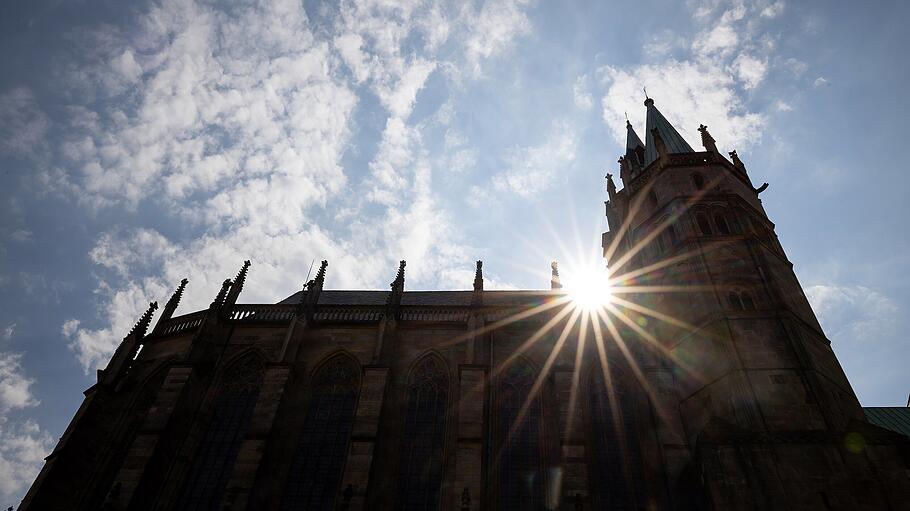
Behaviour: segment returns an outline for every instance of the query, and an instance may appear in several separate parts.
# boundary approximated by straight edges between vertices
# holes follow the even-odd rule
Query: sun
[[[604,266],[591,264],[577,269],[565,276],[565,288],[574,304],[578,307],[591,311],[602,307],[611,302],[611,289],[608,271]]]

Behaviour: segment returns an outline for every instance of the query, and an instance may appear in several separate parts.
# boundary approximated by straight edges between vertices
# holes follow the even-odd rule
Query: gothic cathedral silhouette
[[[237,304],[251,265],[247,260],[236,277],[225,281],[208,309],[174,317],[187,281],[182,281],[149,333],[155,302],[123,340],[92,388],[22,503],[22,510],[259,510],[460,510],[858,510],[905,509],[910,496],[910,437],[869,422],[803,292],[759,198],[768,185],[755,187],[737,153],[721,154],[706,126],[699,126],[704,151],[695,151],[648,98],[644,143],[629,123],[626,150],[619,161],[622,190],[607,174],[607,232],[602,236],[610,290],[600,303],[584,305],[562,286],[555,262],[549,290],[485,291],[481,264],[478,260],[472,291],[405,291],[405,261],[401,262],[389,291],[323,290],[328,263],[299,292],[275,304]]]

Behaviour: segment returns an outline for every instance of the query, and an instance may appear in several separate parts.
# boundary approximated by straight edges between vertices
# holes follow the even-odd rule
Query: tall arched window
[[[436,357],[431,356],[425,358],[412,372],[409,378],[407,392],[407,401],[402,448],[400,452],[399,488],[397,508],[403,510],[434,510],[439,508],[442,475],[446,412],[449,379],[444,363]]]
[[[293,459],[282,503],[282,510],[333,510],[338,493],[355,413],[355,409],[360,383],[360,368],[356,361],[345,355],[336,355],[320,367],[313,377],[311,394],[308,402],[306,415],[297,450]]]
[[[648,194],[648,200],[651,207],[656,207],[658,204],[658,199],[656,194],[652,189]]]
[[[536,375],[528,362],[518,361],[507,369],[500,382],[498,391],[499,409],[498,441],[501,451],[499,462],[499,509],[526,509],[531,510],[542,509],[544,505],[543,482],[544,476],[541,465],[540,440],[540,406],[538,397],[529,395]],[[530,399],[530,405],[520,422],[516,422],[526,399]]]
[[[242,441],[248,430],[261,385],[264,369],[260,360],[255,355],[249,355],[240,360],[225,372],[220,382],[212,416],[198,449],[194,456],[178,506],[182,510],[202,510],[219,509]]]
[[[589,395],[590,401],[592,474],[596,508],[606,510],[636,510],[643,507],[644,478],[640,450],[640,444],[634,412],[634,404],[629,388],[629,383],[623,378],[613,377],[613,400],[611,400],[601,372],[595,371],[590,387]]]
[[[712,234],[712,230],[706,214],[702,212],[696,213],[696,220],[700,231],[702,235],[710,236]]]
[[[730,234],[730,229],[725,214],[721,212],[714,213],[714,220],[717,227],[719,233],[725,235]]]
[[[698,173],[696,173],[692,175],[692,179],[696,189],[701,191],[704,187],[704,179],[702,175]]]

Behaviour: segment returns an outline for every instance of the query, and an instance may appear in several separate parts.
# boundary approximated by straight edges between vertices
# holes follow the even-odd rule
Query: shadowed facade
[[[754,187],[737,152],[721,155],[705,125],[699,128],[705,151],[695,152],[648,98],[645,144],[629,124],[626,152],[620,160],[621,191],[608,173],[604,254],[611,276],[611,295],[599,307],[580,307],[562,288],[555,262],[549,291],[484,291],[482,263],[478,262],[472,291],[405,292],[405,264],[402,260],[389,291],[324,290],[327,261],[303,290],[276,304],[237,304],[251,264],[247,260],[235,278],[226,280],[208,309],[173,317],[187,281],[183,280],[149,333],[154,303],[115,351],[25,498],[21,509],[183,509],[443,510],[564,509],[569,510],[902,509],[910,495],[910,438],[868,422],[807,300],[758,197],[767,186]]]

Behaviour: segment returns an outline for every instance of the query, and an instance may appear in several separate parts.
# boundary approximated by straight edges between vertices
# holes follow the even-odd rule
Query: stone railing
[[[227,318],[231,321],[246,323],[251,322],[288,322],[292,320],[295,314],[296,309],[296,305],[284,304],[238,304],[233,306]]]
[[[156,328],[154,335],[170,335],[196,329],[201,325],[205,317],[207,311],[204,310],[177,317],[171,319],[159,328]]]
[[[453,308],[455,307],[402,307],[401,312],[401,319],[407,321],[434,321],[457,322],[464,322],[468,320],[470,309],[467,307]]]
[[[321,321],[332,322],[351,322],[378,321],[382,318],[385,308],[381,306],[349,306],[338,305],[334,306],[319,306],[313,317],[317,322]]]

